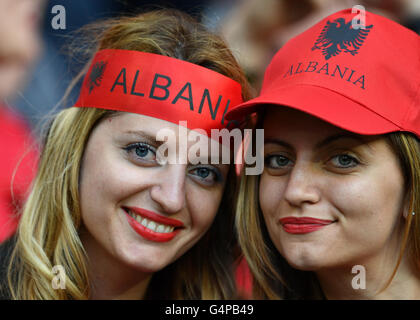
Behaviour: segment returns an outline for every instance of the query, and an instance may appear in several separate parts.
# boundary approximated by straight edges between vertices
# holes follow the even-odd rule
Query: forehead
[[[264,136],[265,142],[276,141],[283,141],[294,146],[306,146],[312,148],[316,148],[326,141],[337,141],[342,142],[351,147],[362,146],[372,154],[380,155],[397,161],[398,158],[389,141],[384,135],[361,135],[342,129],[316,117],[292,108],[275,106],[267,106],[263,121]],[[335,140],[336,136],[340,138]]]
[[[167,128],[176,131],[178,126],[174,123],[148,116],[134,113],[124,112],[118,112],[113,116],[107,119],[103,122],[107,123],[107,128],[117,132],[121,131],[122,132],[141,129],[151,131],[158,131],[161,129]]]
[[[324,141],[335,141],[336,137],[345,138],[350,138],[346,141],[353,141],[356,145],[365,144],[371,147],[378,144],[384,144],[391,150],[388,141],[384,135],[359,135],[335,126],[323,120],[316,117],[292,108],[275,106],[267,106],[263,121],[264,137],[266,141],[273,139],[279,139],[292,144],[298,144],[313,145],[322,143]],[[345,141],[339,139],[336,141]]]
[[[343,134],[348,132],[316,117],[292,108],[280,106],[267,106],[263,122],[263,127],[265,135],[293,135],[301,133],[309,133],[312,135]]]

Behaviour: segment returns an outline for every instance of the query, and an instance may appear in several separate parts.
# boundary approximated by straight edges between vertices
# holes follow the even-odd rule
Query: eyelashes
[[[122,148],[128,153],[130,160],[131,160],[136,163],[142,164],[151,165],[157,164],[156,154],[157,150],[156,148],[146,143],[138,142],[137,143],[131,144],[126,147]]]
[[[354,156],[347,153],[341,153],[333,156],[328,159],[325,163],[327,167],[338,170],[343,169],[350,169],[356,167],[362,163]],[[267,168],[273,170],[285,170],[289,169],[294,165],[294,161],[283,155],[275,154],[273,155],[269,155],[265,157],[264,161]]]
[[[223,176],[220,171],[220,170],[212,166],[196,166],[189,170],[189,173],[193,176],[195,176],[195,179],[199,179],[200,180],[207,185],[210,185],[223,182]]]
[[[140,166],[144,166],[148,167],[153,166],[158,166],[160,165],[157,158],[157,148],[147,143],[141,142],[137,142],[127,146],[123,148],[132,162]],[[222,183],[224,180],[223,176],[221,172],[217,167],[209,165],[197,165],[188,169],[188,174],[196,181],[207,186],[213,185],[217,183]]]
[[[284,168],[291,165],[292,163],[292,161],[286,157],[281,155],[270,155],[265,158],[265,165],[269,168],[275,169]]]
[[[357,158],[345,153],[344,153],[332,157],[329,161],[334,164],[337,168],[351,168],[355,167],[360,164],[360,162]]]

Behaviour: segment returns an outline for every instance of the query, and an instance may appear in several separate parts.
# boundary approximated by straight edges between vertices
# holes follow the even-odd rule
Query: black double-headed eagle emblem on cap
[[[356,29],[352,28],[352,20],[346,23],[344,18],[338,18],[332,22],[328,21],[321,32],[312,49],[312,50],[321,49],[326,60],[341,53],[343,51],[354,56],[363,44],[373,25],[366,26]]]
[[[88,79],[87,85],[89,89],[89,94],[96,87],[100,87],[101,82],[105,69],[107,63],[102,61],[98,61],[100,62],[97,62],[93,65],[89,76]]]

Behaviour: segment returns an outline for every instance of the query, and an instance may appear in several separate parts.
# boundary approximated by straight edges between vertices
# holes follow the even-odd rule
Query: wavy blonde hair
[[[240,245],[253,277],[253,297],[257,299],[321,299],[325,298],[314,272],[300,271],[292,268],[279,253],[270,238],[265,224],[259,202],[259,176],[246,176],[243,169],[236,205],[236,218],[235,222]],[[390,284],[396,273],[406,251],[417,268],[420,272],[420,142],[413,134],[400,132],[384,135],[399,160],[405,183],[405,209],[407,216],[400,246],[400,250],[396,265],[386,284],[380,291],[385,290]],[[256,127],[261,128],[265,112],[260,112]],[[416,213],[413,217],[412,212]]]
[[[88,258],[81,242],[78,232],[82,224],[80,204],[79,185],[81,163],[86,144],[94,127],[106,118],[114,116],[119,112],[92,108],[68,108],[58,114],[47,132],[37,175],[34,181],[32,190],[23,211],[8,269],[8,289],[11,299],[88,299],[90,295],[90,284],[87,269]],[[208,31],[189,16],[178,11],[166,9],[110,20],[88,27],[88,37],[93,34],[98,45],[90,49],[84,46],[78,48],[91,57],[97,50],[113,48],[143,51],[178,58],[214,70],[231,78],[241,84],[245,101],[251,96],[247,81],[233,56],[222,39]],[[185,299],[224,299],[234,297],[235,285],[231,270],[235,248],[233,233],[233,209],[231,203],[235,182],[234,170],[230,170],[224,194],[219,211],[209,231],[196,245],[174,263],[155,274],[146,293],[146,298]],[[63,265],[66,273],[66,290],[54,290],[51,285],[55,275],[52,268],[56,265]],[[75,79],[68,91],[81,79],[88,69],[89,62]],[[165,293],[158,289],[165,286]]]

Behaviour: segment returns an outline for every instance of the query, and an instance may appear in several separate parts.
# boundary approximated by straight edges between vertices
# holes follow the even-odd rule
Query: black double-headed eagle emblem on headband
[[[328,21],[321,32],[312,49],[312,50],[321,49],[326,60],[341,53],[343,51],[354,56],[358,51],[362,45],[370,31],[373,25],[365,26],[355,30],[352,26],[352,21],[345,23],[345,18],[338,18],[332,22]]]
[[[102,61],[98,61],[100,62],[97,62],[93,65],[89,76],[88,79],[87,85],[89,89],[89,94],[96,87],[100,87],[101,82],[106,66],[107,63]]]

